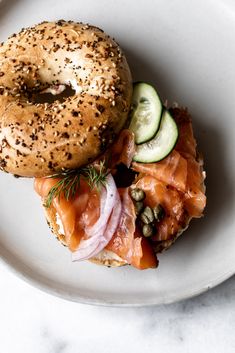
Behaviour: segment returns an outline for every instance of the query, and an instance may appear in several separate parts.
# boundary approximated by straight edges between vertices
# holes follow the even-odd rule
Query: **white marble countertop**
[[[32,287],[16,277],[1,263],[0,268],[0,353],[102,353],[139,352],[190,353],[206,352],[220,353],[235,352],[235,277],[214,289],[196,298],[171,305],[145,308],[126,308],[126,309],[90,306],[68,302],[44,293]]]

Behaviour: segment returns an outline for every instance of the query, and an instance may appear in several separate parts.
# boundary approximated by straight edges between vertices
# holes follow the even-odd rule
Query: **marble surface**
[[[5,353],[101,353],[138,352],[191,353],[205,352],[210,353],[231,353],[235,351],[235,276],[223,284],[198,297],[182,302],[165,306],[142,308],[125,308],[127,309],[90,306],[69,302],[63,300],[44,293],[32,287],[14,276],[4,265],[0,263],[0,352]]]

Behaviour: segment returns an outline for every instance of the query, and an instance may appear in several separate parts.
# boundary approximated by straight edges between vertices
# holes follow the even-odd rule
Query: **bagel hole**
[[[33,103],[38,104],[48,103],[50,104],[54,102],[54,101],[58,101],[62,102],[66,100],[69,97],[74,96],[76,92],[71,86],[67,85],[52,85],[42,91],[39,91],[35,93],[34,92],[30,98],[30,99]],[[58,91],[58,93],[55,92]]]

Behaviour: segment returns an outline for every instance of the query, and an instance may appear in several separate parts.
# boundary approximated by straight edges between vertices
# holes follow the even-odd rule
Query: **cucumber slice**
[[[135,84],[133,92],[132,101],[131,122],[129,128],[135,135],[135,140],[136,144],[140,144],[145,142],[151,139],[156,133],[159,127],[161,118],[162,110],[162,104],[160,99],[155,89],[150,84],[140,82]]]
[[[148,163],[156,162],[161,160],[167,156],[173,149],[177,141],[178,137],[178,130],[177,125],[168,110],[163,110],[162,116],[159,130],[153,138],[148,142],[137,146],[136,153],[134,156],[133,160],[137,162]]]

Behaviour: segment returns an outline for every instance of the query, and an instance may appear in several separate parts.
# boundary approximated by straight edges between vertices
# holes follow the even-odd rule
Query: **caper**
[[[138,202],[139,201],[143,201],[145,197],[145,193],[142,189],[136,188],[135,188],[131,190],[131,195],[132,199]]]
[[[159,204],[160,205],[156,205],[153,209],[154,218],[158,221],[159,221],[164,217],[165,213],[165,211],[161,205]]]
[[[152,225],[153,224],[145,224],[142,229],[142,232],[145,237],[151,237],[154,233],[154,229]]]
[[[150,219],[143,213],[141,213],[140,217],[141,221],[145,224],[147,224],[152,223],[148,220]]]
[[[143,202],[141,201],[137,201],[139,202],[135,202],[134,207],[135,205],[135,211],[137,215],[140,214],[140,213],[142,210],[144,206]]]
[[[154,215],[152,209],[148,206],[147,205],[142,213],[141,212],[140,219],[141,219],[143,223],[148,224],[153,222],[154,220]]]

